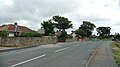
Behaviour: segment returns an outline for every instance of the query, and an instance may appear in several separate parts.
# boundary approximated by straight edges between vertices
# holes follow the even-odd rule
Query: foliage
[[[97,31],[100,37],[107,37],[111,34],[110,33],[111,28],[109,27],[99,27],[98,26]]]
[[[58,37],[58,41],[60,41],[65,42],[65,41],[67,38],[66,39],[67,33],[66,31],[61,31],[61,34],[56,37]]]
[[[81,29],[77,29],[75,32],[75,33],[78,38],[82,37],[82,38],[86,36],[86,35],[85,31]]]
[[[73,36],[68,34],[67,36],[66,34],[66,38],[69,39],[73,38]]]
[[[117,40],[120,40],[120,34],[118,33],[114,35],[115,42]]]
[[[87,38],[88,37],[92,35],[92,31],[95,30],[93,29],[97,27],[92,23],[88,21],[83,21],[83,24],[78,28],[82,30],[86,33]]]
[[[1,33],[0,31],[0,36],[3,37],[7,37],[9,32],[5,30],[4,29]]]
[[[60,36],[59,37],[59,38],[63,37],[64,39],[67,35],[67,32],[66,31],[62,31]]]
[[[35,32],[31,32],[33,33],[22,33],[21,32],[20,37],[42,37],[42,34]]]
[[[55,24],[56,28],[60,30],[61,32],[61,30],[65,31],[65,29],[73,28],[72,27],[71,21],[67,20],[69,19],[64,17],[58,16],[53,16],[53,21],[58,22],[56,23]]]
[[[54,23],[50,20],[46,21],[43,21],[43,23],[41,23],[42,27],[45,31],[45,35],[47,36],[51,33],[54,34]]]
[[[48,37],[49,36],[54,36],[56,34],[49,33]]]

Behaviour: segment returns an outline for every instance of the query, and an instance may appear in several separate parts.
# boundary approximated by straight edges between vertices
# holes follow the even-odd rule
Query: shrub
[[[114,37],[115,40],[120,40],[120,34],[116,34]]]
[[[53,36],[55,35],[51,33],[47,36]]]
[[[62,37],[66,37],[67,33],[66,31],[62,31],[61,35],[59,36]]]
[[[20,37],[42,37],[42,34],[35,32],[31,32],[33,33],[22,33],[21,32]]]
[[[7,37],[8,33],[8,31],[4,30],[1,32],[0,33],[0,37]]]
[[[66,38],[69,39],[70,37],[70,39],[74,37],[71,35],[66,35]]]
[[[61,33],[62,34],[58,36],[58,41],[61,42],[65,42],[65,41],[67,38],[66,39],[67,33],[66,31],[62,31]]]

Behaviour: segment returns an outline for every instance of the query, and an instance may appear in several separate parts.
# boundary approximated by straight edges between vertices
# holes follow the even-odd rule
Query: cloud
[[[28,26],[29,27],[36,30],[41,27],[40,24],[42,21],[52,17],[52,16],[57,15],[65,16],[65,17],[70,18],[68,19],[74,22],[72,22],[74,26],[73,30],[77,29],[79,27],[83,20],[87,20],[92,22],[98,26],[102,26],[104,25],[108,26],[108,24],[113,27],[115,26],[114,24],[120,23],[115,21],[120,21],[119,19],[120,15],[120,1],[118,0],[0,0],[0,24],[7,23],[12,23],[16,21],[18,21],[19,24]],[[114,28],[113,29],[114,31]]]

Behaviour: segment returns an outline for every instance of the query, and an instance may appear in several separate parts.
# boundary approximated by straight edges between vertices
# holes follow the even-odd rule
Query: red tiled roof
[[[2,27],[1,25],[0,28]]]
[[[3,26],[0,26],[0,31],[7,30],[13,32],[15,31],[15,25],[11,24]],[[23,33],[32,32],[34,31],[28,28],[29,27],[20,26],[18,25],[17,31],[20,32],[25,32]]]
[[[10,24],[9,26],[8,24],[8,30],[14,31],[15,29],[15,25]]]
[[[25,33],[29,32],[33,32],[34,31],[26,27],[22,26],[18,26],[18,31],[25,32],[23,33],[27,32]]]

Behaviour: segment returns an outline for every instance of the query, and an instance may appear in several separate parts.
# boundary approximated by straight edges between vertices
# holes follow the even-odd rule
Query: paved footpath
[[[94,56],[92,60],[89,65],[89,67],[118,67],[117,64],[116,64],[114,59],[112,55],[110,44],[110,42],[105,42],[103,45],[103,43],[97,48]]]

